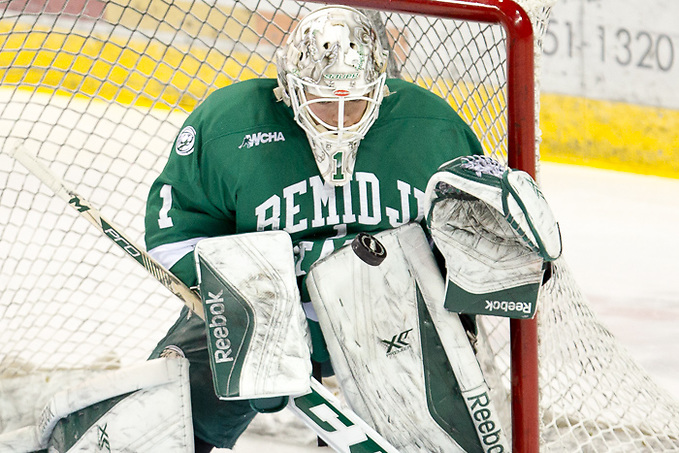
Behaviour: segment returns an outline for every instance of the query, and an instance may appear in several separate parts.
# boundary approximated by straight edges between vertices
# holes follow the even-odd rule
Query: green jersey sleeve
[[[164,170],[151,186],[148,196],[145,223],[147,247],[152,256],[176,275],[189,286],[196,285],[196,274],[191,251],[199,239],[234,233],[234,213],[226,206],[216,206],[207,192],[209,174],[201,171],[206,159],[202,146],[202,125],[201,110],[196,110],[194,114],[190,115],[176,139],[174,146]]]

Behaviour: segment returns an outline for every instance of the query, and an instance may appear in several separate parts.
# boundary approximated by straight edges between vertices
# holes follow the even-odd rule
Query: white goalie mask
[[[385,89],[386,53],[381,46],[374,31],[365,15],[352,8],[340,6],[322,7],[307,15],[290,35],[286,44],[277,54],[278,86],[276,95],[294,110],[295,120],[306,133],[320,172],[326,182],[333,185],[344,185],[351,179],[355,164],[358,146],[376,119]]]

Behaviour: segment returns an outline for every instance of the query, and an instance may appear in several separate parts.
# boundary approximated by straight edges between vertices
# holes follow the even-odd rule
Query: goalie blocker
[[[250,403],[260,412],[281,410],[286,405],[288,395],[298,395],[309,391],[311,371],[310,339],[295,277],[291,237],[283,231],[269,231],[204,239],[197,244],[195,254],[201,298],[203,303],[211,369],[216,396],[225,400],[256,399]]]
[[[534,181],[526,172],[508,169],[488,156],[464,156],[445,164],[430,179],[425,193],[427,220],[435,244],[445,259],[447,271],[445,305],[448,310],[459,313],[493,315],[514,318],[531,318],[536,314],[538,294],[550,262],[559,257],[562,249],[559,227],[544,197]]]

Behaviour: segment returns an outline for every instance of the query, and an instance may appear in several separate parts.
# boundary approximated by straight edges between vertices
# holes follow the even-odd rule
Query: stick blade
[[[26,148],[23,143],[18,143],[18,144],[10,148],[9,154],[20,163],[32,174],[42,181],[46,185],[56,194],[61,196],[68,195],[68,191],[59,178],[46,166],[41,162],[30,152]]]

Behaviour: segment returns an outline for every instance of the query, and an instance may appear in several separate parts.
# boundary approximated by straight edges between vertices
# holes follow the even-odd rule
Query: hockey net
[[[0,37],[0,252],[0,391],[11,392],[24,385],[43,386],[46,396],[59,373],[114,368],[143,361],[174,320],[181,305],[164,288],[56,198],[8,154],[11,147],[21,143],[139,243],[143,245],[143,214],[148,187],[163,167],[177,131],[189,112],[216,88],[247,78],[276,76],[272,55],[299,17],[319,5],[285,0],[202,1],[196,0],[6,0],[1,2]],[[538,324],[539,428],[542,451],[676,451],[679,447],[679,406],[641,370],[595,317],[561,258],[541,297]],[[390,50],[389,75],[414,81],[448,100],[475,131],[487,153],[505,162],[516,162],[511,103],[517,101],[509,91],[518,61],[508,60],[507,28],[498,22],[466,20],[471,9],[494,11],[501,2],[480,0],[460,2],[365,2],[366,6],[398,4],[402,12],[366,10]],[[497,318],[482,318],[480,356],[498,406],[504,409],[509,434],[512,389],[509,323]],[[551,5],[550,0],[521,0],[534,29],[535,74],[530,86],[539,94],[539,55]],[[0,432],[21,427],[23,400],[0,395]],[[408,14],[429,5],[454,12],[456,19]],[[534,138],[538,112],[537,101],[524,128]],[[531,155],[520,158],[530,166],[538,158],[530,146]],[[521,381],[514,383],[514,400],[522,396]]]

